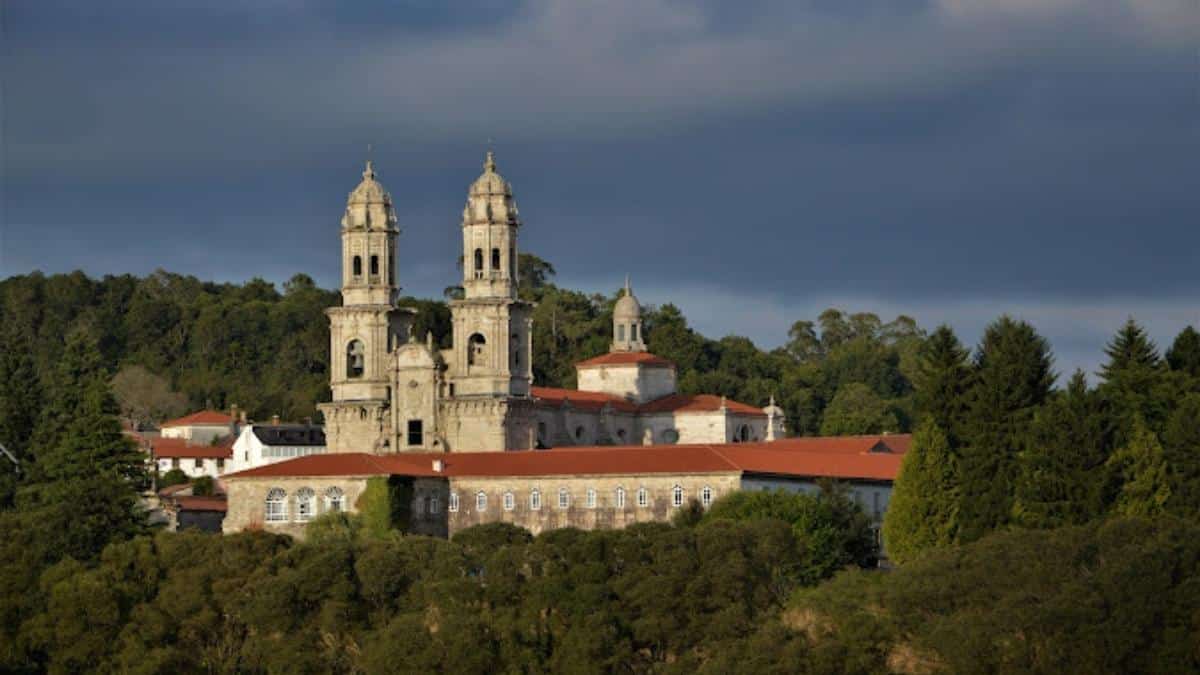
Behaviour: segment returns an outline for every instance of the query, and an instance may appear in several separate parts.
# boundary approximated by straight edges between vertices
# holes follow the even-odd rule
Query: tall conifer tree
[[[1018,455],[1026,445],[1035,413],[1046,401],[1055,378],[1048,343],[1027,323],[1004,316],[987,328],[975,359],[975,380],[964,430],[965,444],[961,452],[960,541],[972,541],[1007,523],[1012,513],[1013,490],[1018,468]]]
[[[914,378],[915,400],[915,413],[918,420],[927,415],[944,431],[951,446],[957,446],[967,408],[972,375],[969,362],[969,352],[961,343],[950,327],[943,324],[936,329],[922,344],[918,352]]]
[[[891,497],[883,526],[884,543],[889,557],[899,563],[905,563],[915,559],[928,550],[955,542],[958,524],[959,490],[958,464],[945,434],[931,417],[926,417],[916,432],[911,449],[905,456]]]
[[[1106,431],[1103,406],[1097,394],[1089,389],[1083,371],[1076,371],[1065,391],[1056,394],[1035,416],[1028,443],[1021,453],[1014,495],[1013,520],[1018,525],[1035,528],[1050,528],[1087,522],[1104,511],[1102,469],[1109,455],[1109,435]]]
[[[1167,508],[1174,513],[1194,518],[1200,517],[1200,394],[1192,393],[1184,398],[1168,420],[1163,436],[1163,445],[1171,492]]]
[[[1157,436],[1138,415],[1131,424],[1126,443],[1112,455],[1108,463],[1112,478],[1116,487],[1112,511],[1118,515],[1148,517],[1160,515],[1166,511],[1171,494],[1167,465],[1162,446]]]
[[[1112,407],[1113,421],[1119,443],[1128,440],[1134,418],[1139,417],[1153,430],[1161,430],[1175,396],[1164,366],[1156,347],[1139,324],[1130,317],[1104,349],[1109,360],[1101,367],[1100,375],[1105,381],[1099,390]]]
[[[1179,333],[1166,353],[1166,360],[1171,370],[1183,373],[1193,378],[1200,379],[1200,333],[1189,325]]]
[[[41,407],[41,392],[34,361],[32,339],[20,322],[9,322],[0,328],[0,442],[20,465],[14,465],[9,457],[0,457],[0,509],[11,506],[19,478],[30,466],[29,446]]]

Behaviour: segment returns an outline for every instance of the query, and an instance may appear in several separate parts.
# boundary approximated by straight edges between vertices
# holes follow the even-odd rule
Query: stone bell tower
[[[464,298],[450,302],[453,324],[453,348],[447,373],[447,410],[442,419],[447,420],[446,439],[451,451],[529,448],[533,446],[533,414],[529,396],[532,377],[531,360],[532,304],[517,298],[518,266],[517,234],[521,224],[510,184],[497,173],[493,152],[487,152],[483,172],[470,187],[462,221]]]
[[[414,311],[395,306],[397,293],[395,257],[396,241],[399,231],[390,195],[376,179],[372,165],[368,160],[360,183],[350,194],[341,224],[342,264],[341,306],[326,309],[331,331],[330,376],[333,400],[318,407],[324,415],[327,444],[330,452],[389,452],[393,437],[392,420],[388,412],[392,399],[390,363],[390,352],[408,339]]]

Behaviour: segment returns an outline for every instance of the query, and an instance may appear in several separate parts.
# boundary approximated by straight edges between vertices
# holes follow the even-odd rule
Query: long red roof
[[[639,409],[637,405],[618,396],[609,393],[546,387],[531,387],[531,394],[543,404],[557,407],[568,401],[573,407],[585,410],[600,410],[606,405],[611,405],[613,409],[625,412],[635,412]]]
[[[164,428],[199,425],[204,426],[213,426],[226,425],[230,424],[234,421],[233,417],[220,412],[209,410],[203,410],[186,416],[165,422],[159,428]]]
[[[849,451],[835,438],[827,438],[832,447],[823,451],[818,444],[793,445],[786,441],[733,444],[706,444],[569,448],[529,451],[456,453],[402,453],[387,455],[356,453],[311,455],[255,468],[225,476],[223,480],[243,478],[392,475],[466,477],[520,477],[590,475],[743,473],[787,476],[890,481],[894,480],[903,457],[903,452]],[[441,471],[434,471],[434,461],[441,461]]]
[[[765,417],[766,413],[762,409],[743,403],[708,394],[689,395],[685,394],[672,394],[647,402],[639,407],[639,412],[645,414],[672,413],[713,412],[719,411],[723,402],[727,409],[736,414]]]
[[[151,455],[156,458],[206,458],[215,459],[232,457],[232,440],[227,444],[218,446],[195,444],[191,444],[187,439],[177,438],[165,438],[159,437],[151,440]]]
[[[588,368],[602,366],[636,364],[649,367],[659,367],[674,368],[675,364],[669,360],[647,352],[612,352],[575,363],[576,368]]]

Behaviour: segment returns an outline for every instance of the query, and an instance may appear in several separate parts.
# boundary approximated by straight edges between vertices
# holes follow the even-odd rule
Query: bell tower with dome
[[[610,352],[643,352],[648,351],[644,342],[644,334],[641,316],[641,308],[637,298],[633,294],[628,276],[626,276],[624,292],[615,304],[613,314],[613,341],[610,348]]]
[[[330,322],[331,345],[330,374],[332,401],[318,406],[325,418],[327,444],[331,452],[389,452],[393,435],[391,417],[388,413],[392,395],[390,364],[390,352],[408,339],[414,311],[395,306],[397,295],[395,252],[399,231],[391,197],[377,180],[372,165],[368,160],[359,185],[350,193],[341,223],[342,264],[341,305],[325,310]]]
[[[462,218],[463,256],[463,299],[451,301],[453,348],[447,362],[445,405],[454,409],[443,413],[447,445],[453,450],[484,450],[529,448],[534,445],[533,418],[530,403],[532,347],[531,342],[533,304],[517,298],[518,262],[517,237],[521,222],[510,184],[497,172],[494,153],[487,152],[482,173],[470,186]]]

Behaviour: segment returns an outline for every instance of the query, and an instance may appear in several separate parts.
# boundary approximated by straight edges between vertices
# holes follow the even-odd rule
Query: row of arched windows
[[[303,486],[290,498],[284,489],[276,487],[268,491],[265,502],[265,522],[306,522],[318,516],[318,500],[314,490]],[[327,489],[323,495],[323,508],[320,512],[340,512],[345,510],[345,499],[344,492],[335,486]]]
[[[625,508],[627,503],[627,490],[622,486],[618,486],[612,493],[609,505],[619,509]],[[583,497],[583,505],[587,508],[599,508],[601,499],[596,488],[587,488]],[[560,509],[567,509],[571,507],[573,496],[568,488],[562,486],[557,493],[556,506]],[[639,487],[634,493],[635,504],[639,508],[646,508],[650,506],[651,496],[649,489],[645,487]],[[676,508],[681,507],[686,503],[686,491],[681,485],[675,485],[671,490],[671,505]],[[541,490],[534,488],[528,495],[529,509],[536,511],[542,509],[543,497]],[[501,498],[501,505],[504,511],[512,511],[516,509],[517,497],[513,491],[505,491]],[[475,511],[480,512],[487,511],[489,504],[489,495],[484,491],[477,491],[475,495]],[[699,496],[700,502],[704,507],[710,506],[714,497],[714,492],[711,486],[706,485],[701,488]],[[459,496],[455,491],[449,494],[448,510],[452,512],[458,512],[460,503]]]
[[[480,248],[475,248],[473,255],[473,273],[475,279],[483,279],[485,275],[484,259],[485,261],[484,249]],[[499,248],[492,248],[490,259],[491,265],[487,270],[494,273],[502,270],[501,251]],[[515,249],[510,249],[509,256],[509,274],[510,278],[515,278],[516,274],[516,260]]]
[[[353,276],[360,277],[363,275],[363,261],[362,256],[354,255],[352,262],[352,268]],[[374,277],[380,275],[380,261],[378,255],[371,255],[369,259],[370,261],[370,276]]]

